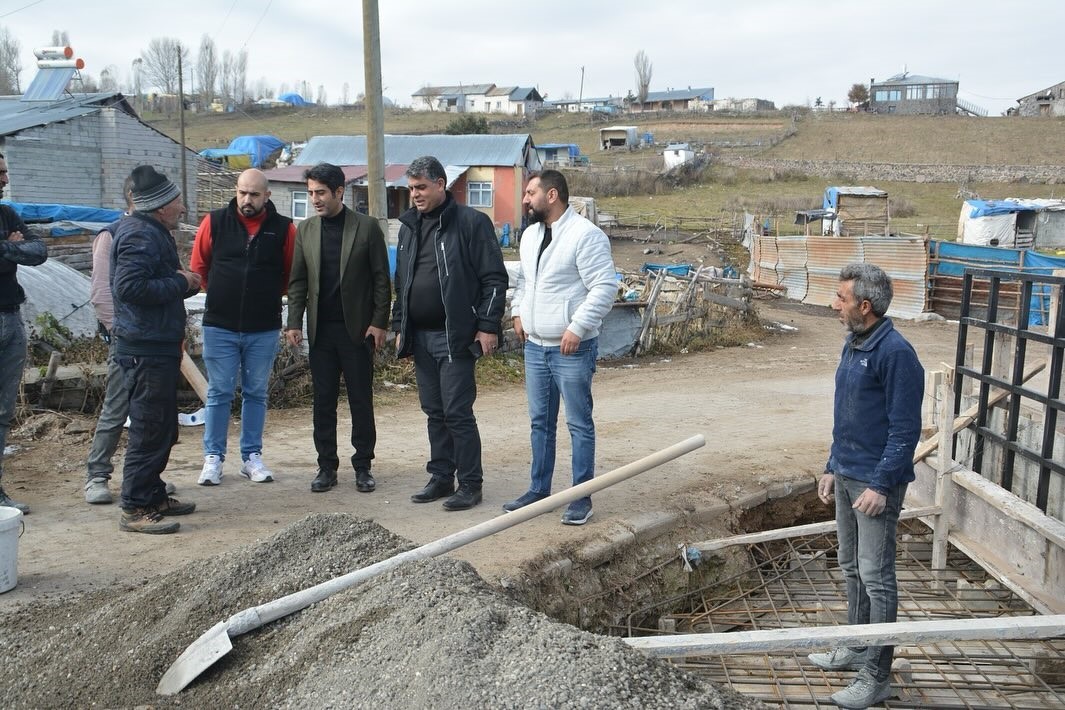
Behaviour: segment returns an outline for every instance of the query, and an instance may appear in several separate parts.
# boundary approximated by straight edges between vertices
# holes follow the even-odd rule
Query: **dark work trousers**
[[[177,395],[180,361],[178,356],[135,356],[121,355],[116,357],[129,393],[129,414],[130,422],[121,491],[121,505],[123,509],[146,508],[167,501],[165,486],[160,477],[167,465],[171,449],[177,438]]]
[[[481,460],[481,442],[473,409],[476,393],[475,370],[476,360],[469,350],[463,349],[449,354],[445,331],[413,330],[413,352],[418,390],[422,411],[427,415],[427,427],[430,446],[430,459],[426,467],[431,477],[451,481],[456,474],[459,483],[475,490],[481,490],[483,475]]]
[[[313,436],[320,468],[335,471],[340,467],[337,449],[337,410],[340,376],[343,372],[352,424],[351,445],[355,449],[350,461],[354,469],[370,469],[376,442],[376,430],[373,406],[373,356],[371,346],[364,340],[357,343],[353,342],[343,322],[326,321],[317,324],[315,340],[308,353],[313,383]]]

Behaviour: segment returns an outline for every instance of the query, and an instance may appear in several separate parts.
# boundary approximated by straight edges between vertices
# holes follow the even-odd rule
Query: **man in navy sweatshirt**
[[[895,567],[897,525],[908,483],[914,480],[913,455],[920,436],[924,371],[913,348],[885,316],[893,296],[891,280],[883,270],[873,264],[853,263],[843,268],[833,305],[848,332],[835,378],[834,423],[830,457],[818,485],[818,497],[827,504],[835,497],[839,563],[846,582],[849,624],[896,622],[898,597]],[[827,653],[809,654],[809,661],[827,670],[859,670],[850,686],[832,695],[833,702],[845,708],[866,708],[892,696],[889,677],[894,647],[872,646],[865,648],[839,647]]]

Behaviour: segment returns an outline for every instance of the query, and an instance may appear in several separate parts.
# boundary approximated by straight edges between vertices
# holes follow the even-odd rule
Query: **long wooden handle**
[[[208,384],[202,373],[192,360],[188,353],[183,350],[180,368],[181,373],[192,387],[202,402],[206,404]]]
[[[395,568],[407,562],[435,557],[509,528],[601,490],[670,461],[705,445],[705,437],[696,435],[665,449],[515,511],[510,512],[358,570],[236,614],[226,621],[228,636],[234,637],[291,614],[330,596]]]

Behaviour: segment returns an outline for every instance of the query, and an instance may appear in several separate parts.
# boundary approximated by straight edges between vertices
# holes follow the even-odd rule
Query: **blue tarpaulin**
[[[92,222],[109,223],[117,219],[123,214],[123,210],[71,205],[35,203],[19,203],[4,201],[2,203],[11,207],[26,222],[44,223],[60,221]]]
[[[252,159],[252,166],[259,169],[270,155],[284,147],[285,143],[276,137],[268,135],[257,135],[255,136],[240,136],[234,139],[228,147],[228,151],[236,151],[250,155]]]
[[[1023,263],[1025,273],[1051,275],[1055,269],[1065,269],[1065,258],[1048,256],[1034,251],[930,240],[929,245],[930,253],[939,256],[937,260],[928,262],[930,275],[938,274],[957,277],[963,277],[966,268],[981,268],[1016,272],[1022,270],[1017,266]],[[1036,284],[1033,289],[1030,307],[1029,325],[1043,325],[1042,313],[1046,310],[1050,295],[1049,286]]]
[[[971,206],[970,217],[980,217],[1007,214],[1023,211],[1038,211],[1037,206],[1023,204],[1016,201],[1006,200],[979,200],[974,199],[965,201]]]
[[[205,158],[219,160],[231,156],[249,156],[252,168],[261,168],[268,157],[285,146],[284,142],[274,136],[266,135],[240,136],[232,140],[227,149],[203,149],[199,154]]]
[[[294,106],[308,106],[313,104],[304,100],[302,96],[296,93],[289,92],[278,96],[278,100]]]

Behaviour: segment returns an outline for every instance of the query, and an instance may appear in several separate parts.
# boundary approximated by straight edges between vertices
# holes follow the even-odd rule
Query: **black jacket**
[[[47,260],[47,248],[44,242],[31,234],[18,214],[10,206],[0,204],[0,310],[14,310],[26,300],[25,292],[17,280],[17,269],[19,265],[37,266]],[[7,239],[12,232],[21,232],[24,238],[22,242],[12,242]]]
[[[439,227],[433,237],[445,314],[445,330],[450,354],[470,347],[477,331],[500,335],[509,279],[492,223],[486,215],[472,208],[456,204],[448,192],[448,203],[441,214]],[[392,314],[392,329],[401,335],[399,357],[412,354],[412,329],[405,314],[420,236],[420,215],[414,207],[401,214],[395,281],[396,298]]]
[[[266,201],[266,215],[257,235],[249,241],[247,230],[236,214],[237,206],[235,197],[227,207],[210,212],[211,262],[207,282],[206,307],[203,324],[240,332],[259,332],[281,329],[281,300],[285,268],[285,245],[292,220],[278,214],[272,202]]]
[[[113,236],[110,281],[114,305],[114,319],[112,331],[118,353],[125,355],[169,355],[180,358],[180,344],[185,336],[186,314],[183,300],[197,292],[188,290],[187,278],[177,272],[181,268],[173,236],[161,223],[147,214],[135,212],[120,220]]]

